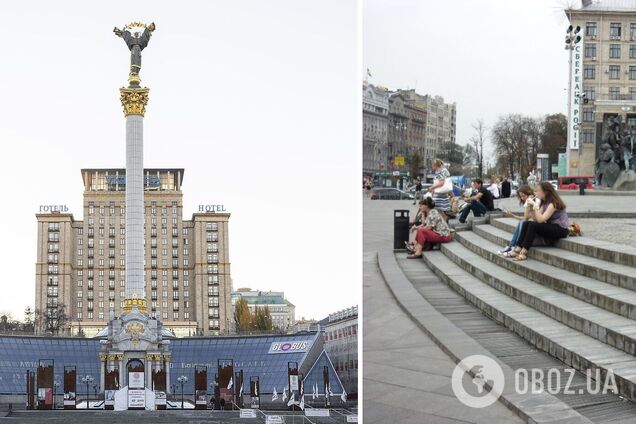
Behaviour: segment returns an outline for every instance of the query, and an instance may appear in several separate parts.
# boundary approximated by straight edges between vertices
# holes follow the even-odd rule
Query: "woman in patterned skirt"
[[[416,236],[416,241],[410,255],[406,258],[413,259],[422,258],[422,251],[438,248],[440,243],[445,243],[450,242],[452,238],[449,226],[435,207],[434,201],[429,196],[420,202],[420,208],[422,215],[426,217],[421,225],[415,226],[412,230],[417,231]]]
[[[433,170],[435,174],[434,179],[434,184],[429,188],[429,192],[432,194],[436,209],[443,213],[442,215],[445,220],[448,220],[447,216],[449,215],[451,210],[450,197],[450,193],[438,193],[437,190],[443,186],[445,182],[445,180],[451,177],[450,173],[444,165],[443,161],[437,158],[433,163]]]

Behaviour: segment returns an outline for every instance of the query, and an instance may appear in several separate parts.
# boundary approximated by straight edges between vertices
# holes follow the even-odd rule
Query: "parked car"
[[[371,197],[369,197],[373,200],[397,200],[408,199],[412,200],[415,198],[414,195],[403,191],[396,188],[377,188],[372,190]]]
[[[559,189],[558,188],[558,180],[549,180],[548,182],[552,185],[555,190]]]
[[[422,183],[422,192],[426,192],[431,185],[432,187],[432,184],[430,183]],[[411,186],[406,190],[405,191],[410,194],[415,194],[415,191],[416,185],[412,185],[414,186]]]

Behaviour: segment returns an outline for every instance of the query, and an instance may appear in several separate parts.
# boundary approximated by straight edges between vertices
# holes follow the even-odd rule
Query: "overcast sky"
[[[474,132],[472,125],[481,117],[490,128],[501,114],[520,113],[535,117],[551,113],[567,113],[567,96],[568,55],[563,46],[568,23],[562,10],[570,3],[578,7],[579,2],[564,0],[459,0],[445,1],[423,0],[365,0],[363,4],[363,69],[369,68],[372,74],[371,83],[394,89],[416,88],[419,93],[444,96],[446,102],[457,104],[457,143],[465,144]]]
[[[142,84],[152,89],[144,123],[145,167],[184,167],[184,219],[190,219],[198,204],[224,204],[230,213],[230,256],[234,287],[285,291],[287,298],[297,306],[297,317],[323,318],[329,313],[358,303],[361,285],[360,174],[360,66],[358,52],[358,8],[355,0],[220,1],[116,1],[100,2],[46,1],[4,2],[0,8],[0,118],[0,167],[4,184],[0,222],[4,242],[0,243],[1,279],[0,310],[21,318],[24,306],[34,305],[36,249],[36,213],[40,204],[66,204],[77,219],[82,219],[82,167],[125,167],[125,121],[117,90],[126,83],[130,55],[123,41],[111,31],[131,21],[155,22],[158,27],[142,56]]]

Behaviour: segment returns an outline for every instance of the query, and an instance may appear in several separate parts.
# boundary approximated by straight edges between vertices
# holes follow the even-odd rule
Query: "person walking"
[[[422,184],[420,179],[418,177],[415,181],[416,185],[415,186],[415,197],[413,205],[416,205],[421,199],[422,201]]]

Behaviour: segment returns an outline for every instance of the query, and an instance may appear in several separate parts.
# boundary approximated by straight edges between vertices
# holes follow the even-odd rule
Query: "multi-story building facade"
[[[595,2],[584,0],[581,9],[565,11],[573,27],[580,26],[583,40],[583,91],[585,95],[581,110],[582,122],[580,128],[580,148],[570,153],[570,174],[575,175],[590,176],[594,175],[594,166],[603,137],[604,123],[610,117],[620,117],[630,133],[636,134],[636,1],[626,1],[606,0],[602,2]]]
[[[399,90],[391,95],[389,102],[388,160],[395,165],[395,157],[402,157],[407,158],[417,152],[422,160],[423,168],[427,171],[431,170],[432,162],[436,159],[441,146],[446,143],[456,143],[456,104],[447,104],[441,96],[421,95],[412,90]]]
[[[333,313],[319,323],[325,334],[325,349],[332,361],[338,375],[344,386],[348,394],[357,393],[358,367],[358,307],[354,306],[344,310]]]
[[[183,195],[181,188],[184,169],[146,169],[144,199],[145,207],[145,293],[150,315],[160,317],[165,327],[171,329],[178,336],[228,334],[231,317],[231,286],[228,235],[229,213],[215,211],[194,213],[191,220],[183,220]],[[84,186],[83,205],[83,220],[76,220],[71,213],[52,212],[36,214],[38,229],[38,247],[36,269],[36,309],[41,317],[46,312],[50,316],[63,305],[67,321],[59,334],[75,334],[81,332],[90,337],[106,326],[110,314],[119,315],[122,311],[125,292],[126,225],[125,220],[125,169],[82,169]],[[43,332],[45,327],[41,321],[36,331]]]
[[[388,148],[387,144],[388,130],[389,92],[386,88],[374,86],[365,82],[363,85],[363,172],[368,174],[387,169],[387,156]]]
[[[255,312],[257,308],[263,308],[267,307],[270,313],[272,320],[272,324],[274,328],[282,331],[292,331],[295,325],[295,306],[284,297],[284,292],[279,292],[252,290],[249,288],[241,288],[236,291],[232,292],[232,305],[234,306],[237,300],[242,298],[247,304],[251,313]]]
[[[387,157],[391,169],[397,169],[401,168],[405,169],[401,163],[408,155],[407,135],[408,121],[408,114],[406,108],[404,96],[400,92],[391,94],[389,101],[388,132],[388,136],[387,140],[388,146]]]

